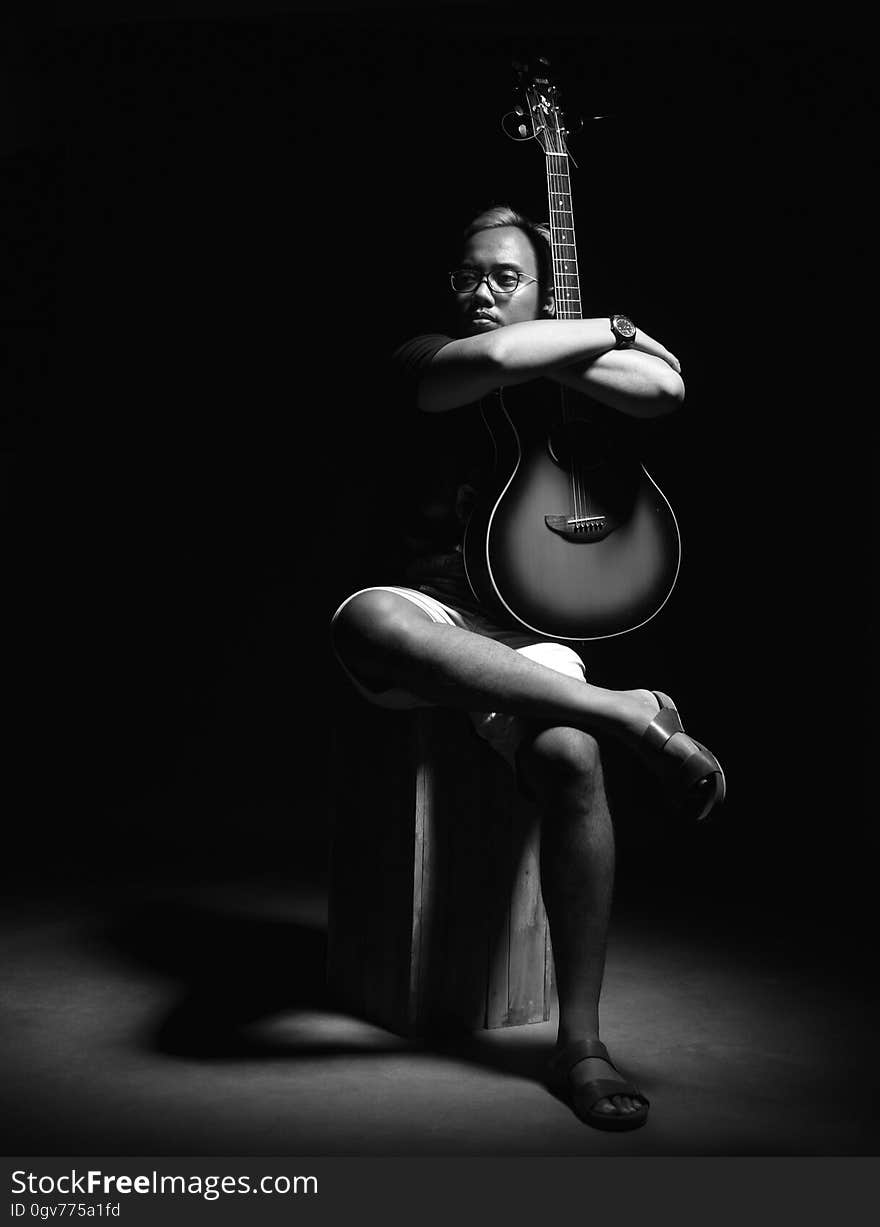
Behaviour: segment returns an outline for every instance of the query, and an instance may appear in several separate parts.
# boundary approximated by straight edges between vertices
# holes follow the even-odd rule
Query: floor
[[[112,888],[98,879],[84,886],[23,887],[3,904],[2,1072],[7,1153],[41,1155],[638,1155],[870,1155],[878,1152],[876,1097],[864,1075],[876,1028],[872,1002],[857,973],[859,958],[834,962],[810,942],[793,944],[783,929],[744,939],[739,926],[681,911],[664,919],[640,897],[616,906],[603,1001],[603,1034],[618,1064],[638,1081],[653,1101],[649,1125],[632,1134],[612,1135],[585,1128],[542,1084],[542,1070],[554,1038],[554,1022],[476,1034],[435,1048],[403,1039],[335,1009],[323,988],[327,892],[320,881],[276,872],[223,877],[134,878]]]

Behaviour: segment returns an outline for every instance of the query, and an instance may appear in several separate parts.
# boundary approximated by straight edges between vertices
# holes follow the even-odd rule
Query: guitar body
[[[478,503],[468,523],[463,546],[469,586],[484,604],[548,639],[583,641],[610,637],[638,628],[655,615],[671,594],[679,568],[681,549],[675,516],[664,495],[625,445],[587,415],[553,427],[535,407],[498,394],[482,411],[497,450],[496,481],[490,493]]]

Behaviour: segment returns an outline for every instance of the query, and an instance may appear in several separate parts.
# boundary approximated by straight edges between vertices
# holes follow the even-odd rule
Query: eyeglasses
[[[473,293],[484,280],[493,294],[509,295],[515,292],[523,282],[536,282],[537,278],[531,277],[523,273],[510,270],[494,270],[487,274],[480,275],[476,270],[465,268],[451,271],[450,280],[453,290],[458,293]]]

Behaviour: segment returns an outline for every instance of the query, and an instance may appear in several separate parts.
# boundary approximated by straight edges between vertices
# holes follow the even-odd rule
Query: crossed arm
[[[418,406],[428,412],[442,412],[477,400],[496,388],[515,385],[543,376],[585,394],[610,407],[635,417],[653,417],[673,411],[685,397],[678,359],[661,344],[639,329],[634,347],[617,350],[608,318],[569,320],[536,320],[511,324],[480,335],[454,340],[439,350],[419,384]]]

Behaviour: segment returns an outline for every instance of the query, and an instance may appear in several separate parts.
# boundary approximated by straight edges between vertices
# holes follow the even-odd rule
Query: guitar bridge
[[[545,515],[545,523],[548,528],[570,541],[581,542],[599,539],[605,536],[610,529],[606,515],[568,517],[564,515]]]

